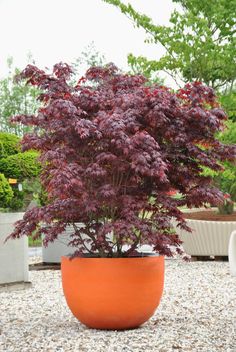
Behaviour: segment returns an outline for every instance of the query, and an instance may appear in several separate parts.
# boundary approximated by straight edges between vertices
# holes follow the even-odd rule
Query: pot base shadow
[[[3,292],[9,292],[22,290],[27,289],[32,287],[32,283],[30,282],[13,282],[15,283],[0,284],[0,293]]]

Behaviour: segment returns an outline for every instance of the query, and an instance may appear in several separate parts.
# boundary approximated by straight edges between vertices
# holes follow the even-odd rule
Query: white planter
[[[231,275],[236,276],[236,231],[233,231],[230,237],[229,244],[228,254],[229,258],[229,263],[230,271]]]
[[[228,252],[229,242],[230,236],[233,230],[236,230],[236,222],[210,221],[197,220],[187,219],[187,223],[190,228],[194,231],[190,233],[175,227],[177,233],[179,234],[180,238],[183,242],[183,247],[186,253],[190,255],[197,256],[227,256]]]
[[[4,242],[7,236],[13,231],[14,227],[14,223],[19,220],[23,217],[24,213],[1,213],[0,216],[0,284],[12,283],[17,282],[24,282],[28,281],[29,276],[28,267],[28,238],[26,237],[14,240],[8,240],[5,244]]]
[[[62,256],[66,256],[73,253],[75,250],[75,248],[69,247],[68,244],[71,240],[70,236],[74,231],[74,230],[73,226],[68,226],[66,230],[66,231],[59,235],[57,240],[56,240],[52,243],[48,243],[47,247],[42,246],[42,261],[45,263],[59,263],[61,262],[61,258]]]

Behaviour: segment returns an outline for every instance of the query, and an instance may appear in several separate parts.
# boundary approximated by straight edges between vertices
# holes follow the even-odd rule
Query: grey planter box
[[[70,241],[70,234],[74,232],[74,230],[72,226],[68,226],[65,232],[61,234],[60,234],[58,239],[52,243],[49,243],[47,247],[42,246],[42,261],[45,263],[59,263],[61,262],[61,258],[62,256],[66,256],[72,254],[77,249],[67,246]],[[152,249],[151,246],[146,245],[142,245],[140,249],[141,252],[152,253]],[[129,248],[126,246],[124,246],[124,249],[126,250]],[[77,226],[79,225],[78,223]]]
[[[14,227],[14,223],[19,220],[23,217],[24,213],[0,213],[0,284],[5,284],[19,282],[27,282],[29,278],[28,263],[28,238],[26,237],[14,240],[10,240],[5,243],[4,242],[7,236],[13,231]]]
[[[47,247],[42,246],[42,261],[45,263],[59,263],[61,262],[61,258],[62,256],[66,256],[73,253],[75,250],[75,248],[69,247],[68,244],[70,241],[70,234],[74,233],[74,229],[72,226],[68,226],[66,230],[66,231],[59,235],[57,240],[56,240],[52,243],[48,243]]]

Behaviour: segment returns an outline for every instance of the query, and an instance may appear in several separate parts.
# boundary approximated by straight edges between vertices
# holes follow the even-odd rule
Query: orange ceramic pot
[[[148,257],[120,258],[76,258],[71,260],[63,256],[61,265],[63,290],[68,306],[76,318],[81,322],[90,328],[103,329],[125,329],[138,327],[152,316],[160,301],[162,295],[164,283],[164,256],[152,256]]]

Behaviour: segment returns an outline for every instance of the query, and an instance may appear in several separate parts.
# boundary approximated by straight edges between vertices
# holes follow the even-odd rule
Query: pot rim
[[[83,256],[77,256],[73,258],[70,258],[74,255],[73,254],[63,255],[62,258],[71,259],[104,259],[102,260],[106,259],[110,260],[115,259],[136,259],[140,258],[140,259],[144,258],[159,257],[164,257],[164,255],[160,255],[157,253],[148,253],[150,252],[144,253],[143,252],[139,254],[141,255],[130,256],[128,257],[107,257],[93,256],[89,254],[85,253],[85,255]]]
[[[234,224],[235,226],[236,222],[236,221],[230,221],[224,220],[226,221],[222,220],[224,221],[207,220],[195,219],[191,219],[185,218],[186,221],[191,222],[195,222],[193,221],[207,223],[222,224]]]

